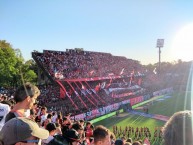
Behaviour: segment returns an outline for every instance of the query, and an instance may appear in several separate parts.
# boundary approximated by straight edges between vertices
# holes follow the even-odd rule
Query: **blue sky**
[[[36,50],[42,52],[43,49],[50,50],[56,50],[65,51],[66,48],[84,48],[84,50],[102,52],[107,52],[119,56],[124,56],[132,59],[139,60],[142,64],[155,63],[158,61],[158,50],[156,47],[156,42],[158,38],[165,38],[165,43],[162,49],[161,60],[164,61],[172,61],[179,58],[172,57],[173,50],[171,49],[173,40],[178,32],[185,26],[193,23],[193,1],[171,0],[67,0],[0,0],[0,40],[5,40],[12,44],[13,48],[20,48],[25,59],[26,60],[31,59],[31,51]]]

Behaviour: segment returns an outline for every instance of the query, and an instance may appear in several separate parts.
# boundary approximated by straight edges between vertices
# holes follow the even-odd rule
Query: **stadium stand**
[[[62,113],[69,112],[73,113],[74,115],[101,107],[120,102],[131,97],[145,93],[145,89],[141,87],[142,85],[142,80],[144,76],[142,72],[144,71],[142,65],[138,61],[119,56],[114,56],[109,53],[93,52],[89,51],[85,51],[78,49],[68,49],[65,51],[58,51],[44,50],[43,53],[35,52],[32,53],[32,56],[45,75],[50,79],[51,85],[47,85],[46,88],[47,91],[44,90],[45,86],[44,85],[41,92],[41,96],[39,101],[41,105],[45,105],[52,110],[57,111],[62,111]]]

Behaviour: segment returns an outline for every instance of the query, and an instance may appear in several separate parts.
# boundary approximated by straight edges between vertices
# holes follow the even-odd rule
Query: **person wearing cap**
[[[111,145],[110,132],[107,128],[101,125],[98,126],[97,125],[93,133],[94,141],[94,145]]]
[[[41,139],[47,139],[49,135],[49,132],[46,130],[39,127],[37,123],[30,119],[25,117],[18,117],[10,120],[4,125],[0,133],[0,144],[7,145],[23,145],[30,144],[28,145],[36,144],[41,145]]]
[[[25,114],[25,113],[28,109],[32,109],[33,105],[35,102],[37,98],[40,94],[40,90],[35,86],[30,83],[27,83],[23,85],[18,88],[15,93],[14,98],[14,99],[16,103],[13,108],[7,115],[5,119],[5,123],[6,122],[11,119],[15,117],[26,117]]]

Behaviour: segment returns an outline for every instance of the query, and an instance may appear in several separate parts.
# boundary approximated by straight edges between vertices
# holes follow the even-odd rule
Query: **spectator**
[[[67,130],[65,134],[63,134],[64,138],[65,136],[67,140],[70,144],[71,145],[79,145],[79,143],[81,140],[80,141],[80,136],[78,132],[77,131],[73,129],[69,129],[68,132]]]
[[[6,104],[0,103],[0,111],[1,109],[0,114],[0,131],[5,123],[5,118],[7,114],[8,114],[10,110],[10,106]]]
[[[7,101],[7,96],[5,94],[1,96],[1,103],[3,101]]]
[[[39,104],[35,103],[34,102],[32,109],[30,109],[30,118],[33,120],[35,120],[35,118],[37,115],[37,105]]]
[[[53,115],[49,114],[47,115],[47,119],[43,122],[42,127],[46,128],[46,127],[50,122],[51,124],[51,120],[52,116]]]
[[[55,123],[56,127],[56,135],[61,135],[62,133],[61,129],[61,125],[59,123]]]
[[[54,136],[56,132],[56,125],[53,123],[48,123],[46,127],[46,130],[50,131],[49,132],[49,137],[47,139],[43,140],[42,141],[42,145],[45,145],[49,143],[52,139],[54,139],[53,135]]]
[[[54,136],[54,139],[50,141],[47,145],[79,145],[80,139],[80,137],[77,131],[73,129],[70,129],[66,131],[65,134],[61,135],[58,135]]]
[[[80,137],[82,143],[85,139],[84,134],[84,128],[80,125],[82,124],[76,123],[75,122],[72,126],[72,130],[73,129],[75,130],[79,133]]]
[[[111,145],[110,134],[110,133],[107,128],[101,125],[99,126],[97,126],[94,131],[93,133],[94,141],[94,145]]]
[[[115,141],[115,145],[124,145],[123,141],[119,139]]]
[[[15,117],[25,117],[25,111],[29,109],[32,109],[33,105],[35,102],[37,98],[40,94],[40,93],[39,89],[35,86],[29,83],[27,83],[22,86],[20,86],[17,90],[15,94],[14,99],[16,103],[13,108],[7,115],[5,121],[6,122],[11,119]]]
[[[84,128],[86,138],[91,138],[89,137],[93,136],[93,131],[91,127],[92,123],[91,125],[91,122],[87,122],[86,125],[85,130]]]
[[[163,134],[164,132],[164,144],[167,145],[192,145],[193,141],[192,118],[192,112],[187,110],[185,111],[176,112],[166,123],[164,127]]]
[[[61,112],[57,115],[56,122],[59,123],[61,126],[63,123],[63,121]],[[64,116],[64,118],[65,118],[65,117]]]
[[[142,145],[139,141],[135,141],[131,144],[134,145]]]
[[[111,145],[114,145],[115,143],[116,138],[114,133],[112,132],[110,132]]]
[[[71,125],[66,117],[63,118],[63,123],[61,128],[62,130],[62,134],[66,134],[64,133],[71,128]]]
[[[57,115],[56,111],[55,113],[54,111],[52,114],[53,118],[52,116],[52,122],[55,123],[56,123]]]
[[[123,145],[133,145],[129,142],[127,142]]]
[[[132,138],[128,138],[126,142],[132,143]]]
[[[39,139],[47,139],[49,135],[49,133],[47,130],[40,128],[39,127],[37,123],[27,118],[23,117],[18,117],[10,120],[4,125],[0,133],[0,140],[2,144],[7,145],[24,145],[27,143],[35,143],[39,145],[41,145],[41,140]]]
[[[45,120],[46,120],[48,115],[47,110],[47,108],[46,107],[42,107],[41,110],[41,119],[40,124],[42,125]],[[51,118],[50,121],[51,123]]]
[[[126,139],[124,135],[122,138],[121,136],[121,141],[122,139],[124,145],[126,143]]]
[[[82,120],[79,120],[80,125],[84,128],[84,120],[80,119]]]

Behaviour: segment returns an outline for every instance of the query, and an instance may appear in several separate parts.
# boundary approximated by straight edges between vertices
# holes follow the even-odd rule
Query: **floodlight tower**
[[[159,53],[158,51],[159,55],[159,67],[158,74],[162,73],[161,72],[161,48],[163,47],[164,43],[164,39],[157,39],[157,48],[159,48]]]

